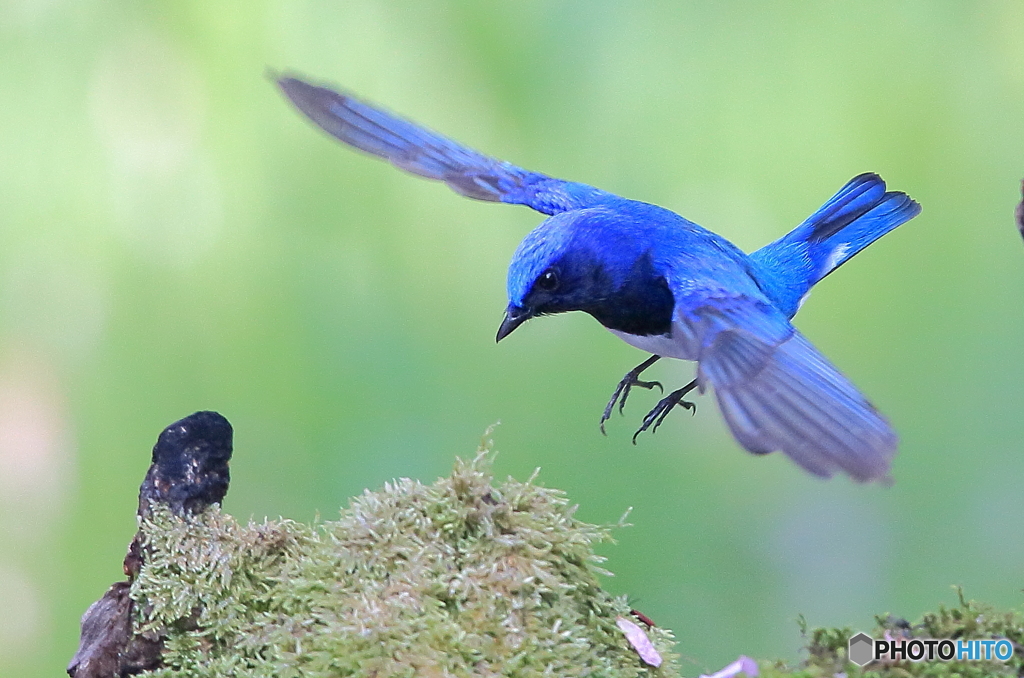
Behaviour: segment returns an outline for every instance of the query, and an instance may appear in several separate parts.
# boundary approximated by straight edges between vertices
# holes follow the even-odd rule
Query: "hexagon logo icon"
[[[872,638],[865,633],[861,632],[849,639],[848,650],[848,659],[859,666],[864,666],[873,660],[873,648],[874,642]]]

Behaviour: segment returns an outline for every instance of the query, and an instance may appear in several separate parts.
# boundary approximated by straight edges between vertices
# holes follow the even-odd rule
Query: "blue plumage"
[[[758,267],[758,277],[767,284],[776,305],[790,317],[795,314],[800,302],[812,286],[871,243],[919,213],[921,207],[902,192],[886,192],[884,183],[877,174],[866,173],[852,179],[832,198],[798,227],[778,240],[749,255]]]
[[[656,383],[640,381],[641,372],[662,356],[697,361],[697,378],[666,397],[646,416],[639,432],[658,425],[676,405],[694,408],[682,398],[691,390],[713,387],[723,415],[740,445],[757,455],[781,450],[810,473],[827,478],[840,470],[861,481],[886,478],[898,441],[890,425],[844,376],[789,323],[813,285],[878,238],[920,213],[920,206],[902,192],[889,192],[876,174],[863,174],[853,179],[794,231],[749,255],[721,237],[661,207],[624,198],[584,184],[563,181],[496,160],[347,95],[285,76],[278,84],[298,108],[327,132],[360,150],[380,156],[403,170],[445,183],[458,193],[476,199],[526,205],[549,216],[517,247],[508,272],[508,304],[498,340],[532,317],[577,310],[587,312],[625,341],[653,355],[623,378],[602,418],[602,427],[617,402],[621,410],[632,387],[651,388]]]

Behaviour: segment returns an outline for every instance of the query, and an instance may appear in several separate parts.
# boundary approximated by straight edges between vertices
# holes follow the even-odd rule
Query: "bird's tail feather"
[[[700,380],[713,386],[723,414],[734,436],[749,451],[759,454],[780,450],[809,472],[822,477],[830,477],[839,469],[859,481],[886,479],[898,442],[897,436],[886,420],[843,375],[798,332],[780,344],[772,347],[740,331],[719,332],[703,353],[699,369]]]
[[[886,192],[885,182],[876,174],[866,173],[853,178],[834,196],[793,231],[751,254],[751,258],[763,269],[775,269],[780,277],[789,283],[789,291],[779,294],[792,302],[792,313],[796,311],[796,303],[812,286],[873,242],[918,214],[921,209],[919,204],[902,192]]]

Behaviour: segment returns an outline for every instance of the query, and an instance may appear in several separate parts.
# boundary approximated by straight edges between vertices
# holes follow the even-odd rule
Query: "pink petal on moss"
[[[648,665],[658,667],[662,664],[662,659],[660,655],[654,647],[647,635],[638,625],[619,615],[616,619],[616,624],[625,635],[628,642],[639,655],[642,661]]]

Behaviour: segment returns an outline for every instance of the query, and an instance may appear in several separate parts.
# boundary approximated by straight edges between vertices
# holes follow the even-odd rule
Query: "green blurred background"
[[[472,455],[483,430],[497,420],[498,473],[524,478],[540,465],[540,482],[566,490],[586,521],[614,522],[632,505],[631,523],[604,552],[615,576],[606,586],[676,633],[688,675],[716,667],[738,655],[799,657],[796,619],[869,628],[882,610],[910,618],[954,597],[949,585],[999,605],[1021,605],[1024,501],[1024,247],[1011,219],[1024,167],[1024,6],[1022,2],[693,3],[638,1],[263,2],[2,0],[0,15],[0,675],[58,676],[76,647],[79,615],[115,580],[134,525],[135,498],[156,436],[165,425],[198,409],[218,409],[236,426],[236,451],[226,509],[238,517],[331,518],[348,497],[400,475],[430,480],[449,471],[455,455]],[[817,288],[796,323],[891,418],[903,439],[891,488],[811,479],[780,455],[754,459],[734,444],[708,396],[694,418],[681,411],[634,448],[628,438],[657,396],[639,391],[602,438],[597,417],[620,376],[644,358],[582,314],[537,320],[496,347],[493,338],[505,304],[504,273],[514,247],[542,217],[525,208],[474,202],[335,144],[300,117],[265,77],[266,68],[290,69],[352,90],[489,153],[535,169],[669,207],[752,250],[792,228],[856,173],[874,171],[924,204],[923,214],[869,249]],[[693,365],[674,362],[651,371],[674,388],[691,378]]]

